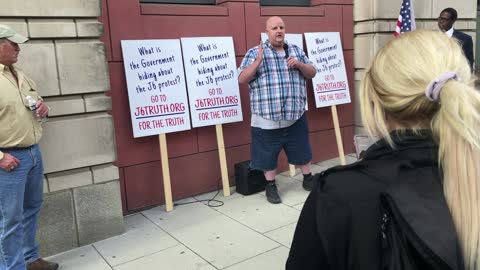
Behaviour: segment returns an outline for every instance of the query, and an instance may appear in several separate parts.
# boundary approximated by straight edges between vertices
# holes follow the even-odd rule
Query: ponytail
[[[444,175],[444,193],[454,221],[464,256],[466,269],[475,270],[480,269],[480,232],[480,128],[480,94],[474,89],[462,82],[451,81],[444,86],[440,94],[441,105],[439,110],[432,121],[432,129],[434,136],[438,137],[439,145],[439,157]]]
[[[378,53],[366,71],[360,88],[360,100],[363,123],[369,134],[381,136],[394,147],[389,131],[393,128],[412,130],[417,133],[420,129],[430,129],[439,146],[439,163],[443,172],[444,192],[458,235],[464,258],[466,270],[480,270],[480,94],[473,87],[471,70],[459,44],[454,39],[448,38],[445,34],[433,31],[418,30],[403,34],[387,43]]]

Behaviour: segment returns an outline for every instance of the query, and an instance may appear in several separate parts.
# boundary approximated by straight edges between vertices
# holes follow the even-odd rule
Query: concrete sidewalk
[[[297,169],[297,176],[290,178],[287,171],[276,178],[283,204],[274,205],[267,202],[264,191],[247,197],[232,191],[232,195],[225,198],[220,191],[216,198],[225,204],[219,207],[208,207],[203,200],[212,198],[216,192],[209,193],[175,202],[178,203],[193,203],[175,206],[174,211],[167,213],[162,206],[125,217],[126,232],[121,235],[47,258],[60,264],[60,270],[180,270],[214,270],[218,269],[235,270],[275,270],[284,269],[296,224],[303,204],[309,193],[302,188],[302,176]],[[313,172],[317,173],[340,163],[337,158],[312,165]],[[347,163],[355,162],[356,158],[350,154],[347,158]]]

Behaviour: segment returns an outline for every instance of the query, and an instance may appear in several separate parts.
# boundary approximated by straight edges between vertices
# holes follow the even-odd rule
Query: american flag
[[[394,36],[398,36],[402,33],[411,31],[416,29],[416,27],[414,13],[413,7],[411,3],[411,0],[403,0],[402,6],[400,10],[400,12],[396,26],[396,30],[395,31]]]

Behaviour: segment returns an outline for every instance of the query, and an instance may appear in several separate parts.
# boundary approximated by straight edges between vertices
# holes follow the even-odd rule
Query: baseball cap
[[[5,38],[15,43],[23,43],[27,41],[28,39],[25,37],[17,33],[10,27],[6,25],[0,24],[0,38]]]

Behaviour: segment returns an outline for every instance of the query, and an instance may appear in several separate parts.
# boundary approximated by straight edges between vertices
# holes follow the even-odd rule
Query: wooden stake
[[[295,165],[289,164],[289,169],[290,177],[294,177],[296,173]]]
[[[224,142],[222,125],[217,123],[216,127],[216,131],[218,148],[220,164],[222,180],[223,192],[225,197],[230,196],[230,188],[229,184],[228,171],[226,159],[225,149]]]
[[[165,196],[166,211],[169,212],[173,210],[173,205],[171,187],[170,176],[168,158],[168,153],[166,139],[166,135],[164,134],[159,134],[160,151],[163,177],[164,192]]]
[[[336,139],[339,155],[341,165],[346,165],[346,162],[344,152],[342,139],[341,135],[339,122],[338,117],[337,110],[335,105],[331,106],[332,115],[334,126]]]

